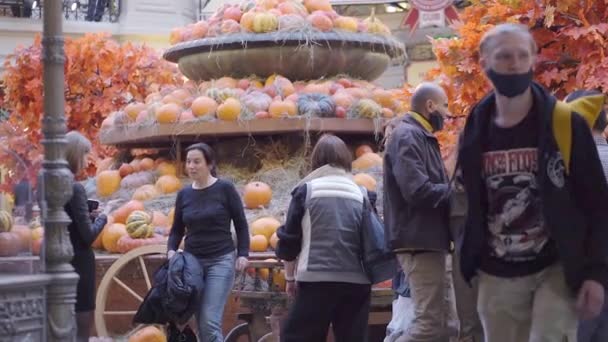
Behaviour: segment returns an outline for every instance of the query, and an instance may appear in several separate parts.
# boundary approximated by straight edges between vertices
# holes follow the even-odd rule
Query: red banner
[[[453,0],[412,0],[411,3],[413,8],[407,13],[401,25],[401,27],[409,26],[411,35],[418,27],[421,20],[421,16],[428,15],[436,19],[437,15],[444,17],[444,21],[451,23],[459,20],[459,15],[455,8],[452,4]]]

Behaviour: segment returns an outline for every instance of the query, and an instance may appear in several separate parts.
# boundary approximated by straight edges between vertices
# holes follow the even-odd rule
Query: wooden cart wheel
[[[235,342],[242,341],[242,337],[247,337],[247,341],[251,342],[255,342],[250,340],[250,335],[249,324],[247,323],[242,323],[233,328],[226,336],[225,338],[225,342]]]
[[[106,320],[106,316],[119,316],[130,322],[137,311],[138,307],[134,307],[130,310],[108,310],[108,298],[109,292],[114,285],[118,286],[131,296],[141,303],[147,292],[152,286],[151,275],[146,266],[144,257],[155,255],[165,256],[167,251],[166,245],[149,245],[134,249],[125,254],[115,261],[106,272],[103,277],[97,290],[95,316],[95,324],[97,335],[101,337],[110,337],[107,329]],[[118,277],[121,271],[132,262],[138,263],[146,285],[146,291],[141,294],[134,290]]]

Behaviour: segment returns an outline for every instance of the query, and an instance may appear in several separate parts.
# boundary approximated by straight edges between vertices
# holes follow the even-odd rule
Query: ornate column
[[[47,341],[75,341],[76,332],[74,308],[77,282],[78,277],[70,263],[73,252],[67,229],[70,220],[63,208],[65,204],[71,197],[73,177],[64,158],[66,123],[64,112],[64,67],[65,61],[62,25],[62,1],[58,0],[43,1],[43,50],[42,57],[44,65],[44,115],[42,127],[43,134],[44,156],[42,175],[42,192],[45,200],[43,220],[45,229],[44,250],[46,272],[51,278],[47,291]]]

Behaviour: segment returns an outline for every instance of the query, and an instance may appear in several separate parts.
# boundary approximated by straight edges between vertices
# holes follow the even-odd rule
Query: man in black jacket
[[[387,141],[384,162],[384,214],[386,234],[391,249],[395,251],[409,283],[414,310],[414,319],[407,332],[396,341],[406,342],[447,341],[446,322],[447,311],[446,298],[446,257],[450,244],[448,221],[447,201],[449,193],[448,180],[441,156],[438,142],[433,132],[442,129],[443,118],[448,115],[447,96],[441,87],[431,83],[422,83],[412,95],[411,110],[396,126]]]
[[[577,311],[583,317],[592,317],[600,312],[604,299],[604,289],[608,284],[608,210],[604,207],[608,201],[608,188],[588,124],[578,113],[571,113],[571,156],[569,165],[565,165],[553,132],[552,120],[556,99],[532,79],[537,47],[527,27],[514,24],[501,24],[487,32],[480,42],[480,63],[495,89],[474,107],[467,120],[459,150],[459,161],[469,206],[465,229],[458,242],[463,276],[469,281],[475,274],[479,276],[478,310],[488,342],[557,341],[576,341]]]

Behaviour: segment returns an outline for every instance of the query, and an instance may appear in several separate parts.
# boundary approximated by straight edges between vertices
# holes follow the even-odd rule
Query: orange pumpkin
[[[140,187],[133,193],[132,198],[133,200],[142,201],[146,201],[154,198],[158,196],[159,195],[158,191],[154,185],[150,184],[147,184]]]
[[[357,32],[358,30],[359,25],[357,19],[352,17],[341,16],[337,18],[336,18],[334,22],[335,27],[338,29],[351,32]]]
[[[132,102],[125,107],[124,111],[131,121],[135,121],[140,112],[144,110],[146,108],[145,104],[144,104],[140,102]]]
[[[392,93],[390,91],[382,89],[377,89],[373,91],[372,92],[372,99],[383,107],[392,107],[394,100]]]
[[[109,252],[113,252],[114,253],[119,252],[117,244],[120,238],[124,236],[128,236],[125,225],[120,223],[114,223],[104,228],[104,232],[102,238],[102,244],[105,250]]]
[[[134,171],[133,166],[129,165],[131,164],[124,163],[120,166],[119,170],[119,174],[121,178],[123,178],[133,173]]]
[[[385,118],[393,118],[395,116],[394,111],[388,108],[383,108],[382,111],[382,116]]]
[[[311,13],[315,11],[332,11],[332,7],[329,0],[305,0],[304,5],[309,12]]]
[[[12,214],[7,211],[3,210],[0,210],[0,232],[10,232],[13,227],[13,219]]]
[[[352,163],[352,168],[354,169],[365,170],[374,167],[382,167],[383,163],[383,159],[378,154],[369,152],[362,155],[354,161]]]
[[[263,235],[270,240],[273,234],[274,234],[281,224],[279,221],[272,217],[263,217],[256,220],[251,223],[250,230],[252,235]]]
[[[232,98],[228,98],[222,104],[218,106],[217,113],[217,117],[222,120],[231,121],[235,121],[239,118],[241,111],[241,104],[239,100]]]
[[[101,172],[97,177],[97,194],[101,197],[106,197],[111,195],[117,191],[120,187],[121,178],[120,174],[118,170],[107,170]]]
[[[205,37],[208,31],[209,27],[209,25],[204,21],[200,21],[196,23],[195,23],[192,28],[192,38],[195,39],[201,39]]]
[[[31,250],[32,254],[37,256],[40,255],[42,247],[44,243],[44,238],[39,238],[41,239],[34,240],[32,241]]]
[[[166,124],[173,123],[177,122],[180,114],[181,110],[180,106],[174,103],[167,103],[157,108],[155,115],[157,122],[161,124]]]
[[[256,209],[262,207],[266,207],[270,203],[272,196],[272,191],[269,185],[265,183],[261,182],[251,182],[246,185],[244,191],[243,198],[246,208],[251,209]]]
[[[355,151],[355,156],[358,158],[364,154],[366,153],[373,152],[374,152],[372,148],[368,145],[366,144],[362,144],[357,147]]]
[[[270,105],[268,111],[271,117],[278,118],[282,117],[297,116],[297,108],[296,104],[292,102],[287,100],[283,101],[277,100],[279,101],[273,101]]]
[[[224,76],[214,81],[213,83],[215,88],[228,88],[232,89],[233,88],[237,88],[238,81],[235,79],[231,77]]]
[[[167,342],[167,339],[165,335],[161,330],[154,326],[147,326],[139,330],[129,337],[128,342]]]
[[[133,159],[129,164],[133,167],[133,171],[136,172],[137,172],[141,171],[141,167],[140,165],[141,159]]]
[[[39,226],[38,227],[31,229],[32,239],[33,240],[38,240],[43,238],[44,236],[44,228]]]
[[[29,251],[31,246],[32,240],[32,231],[28,226],[20,225],[15,225],[11,231],[11,233],[15,234],[19,239],[20,244],[19,247],[19,251],[23,251],[24,252]]]
[[[253,27],[254,19],[257,13],[249,11],[251,12],[249,12],[244,13],[241,17],[240,24],[243,29],[248,32],[253,32]]]
[[[275,250],[276,250],[279,239],[276,232],[271,236],[271,237],[269,242],[271,247]]]
[[[166,194],[173,193],[179,191],[182,187],[181,181],[177,177],[173,175],[164,175],[159,178],[156,183],[156,187],[161,193]]]
[[[158,173],[162,176],[167,175],[171,175],[176,176],[177,174],[177,167],[172,163],[164,161],[159,164],[158,163],[157,169]]]
[[[263,252],[267,250],[269,245],[269,243],[267,239],[264,235],[255,235],[250,238],[250,250],[253,252]]]
[[[154,211],[152,215],[152,225],[155,227],[169,227],[169,221],[168,217],[163,214],[162,212],[158,211]]]
[[[196,117],[211,115],[215,114],[218,106],[217,102],[211,98],[206,96],[200,96],[193,101],[191,106],[192,112]]]
[[[326,15],[321,12],[316,12],[311,14],[307,17],[307,21],[315,28],[321,31],[328,32],[326,31],[331,31],[333,28],[333,23],[331,19]]]
[[[145,210],[142,202],[137,200],[131,200],[125,204],[115,211],[114,211],[112,215],[114,218],[114,222],[124,224],[131,213],[136,210]]]
[[[141,171],[149,171],[154,169],[155,164],[153,159],[147,157],[142,159],[141,159],[139,163],[139,167]]]
[[[336,104],[336,106],[340,106],[346,109],[350,107],[354,102],[354,98],[349,94],[345,91],[341,90],[338,90],[333,96],[332,94],[332,98]]]
[[[373,177],[368,174],[364,173],[357,173],[353,178],[354,181],[357,185],[365,187],[368,191],[375,191],[376,189],[377,182],[376,181]]]

